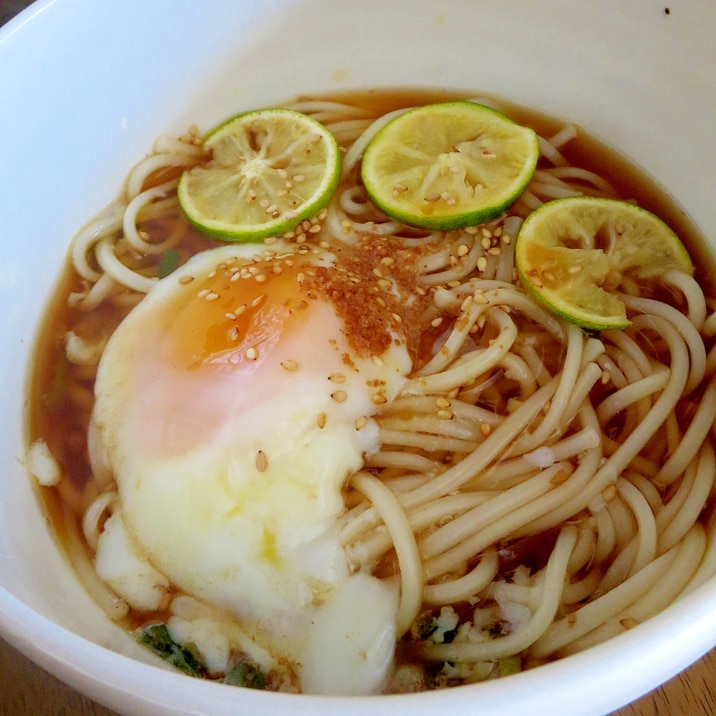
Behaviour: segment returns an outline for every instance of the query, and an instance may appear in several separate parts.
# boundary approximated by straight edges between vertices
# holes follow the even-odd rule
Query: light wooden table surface
[[[113,712],[93,702],[46,673],[0,639],[0,716],[116,716]],[[690,668],[657,690],[616,712],[612,716],[709,716],[716,713],[716,649]]]

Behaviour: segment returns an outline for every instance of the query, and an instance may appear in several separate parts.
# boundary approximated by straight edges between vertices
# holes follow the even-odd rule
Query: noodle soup
[[[134,169],[119,200],[80,232],[40,336],[31,399],[29,465],[41,484],[57,534],[88,590],[108,614],[171,663],[194,676],[272,690],[354,694],[417,691],[485,680],[528,669],[597,644],[647,619],[712,576],[714,452],[710,430],[716,416],[712,347],[716,327],[706,279],[711,258],[682,213],[628,162],[570,125],[491,98],[482,99],[540,135],[539,165],[528,188],[505,213],[487,224],[446,232],[416,229],[391,220],[374,207],[361,184],[359,169],[364,134],[388,111],[453,98],[445,93],[400,91],[300,99],[290,105],[331,129],[343,151],[343,179],[326,210],[263,246],[223,246],[190,226],[175,199],[180,173],[207,160],[194,127],[182,139],[159,138],[152,155]],[[670,272],[654,285],[620,287],[632,324],[627,330],[589,334],[551,314],[531,299],[514,274],[514,245],[522,220],[545,201],[578,194],[632,200],[663,218],[689,247],[698,278]],[[300,314],[304,304],[332,306],[331,317],[319,317],[263,380],[258,372],[263,353],[244,341],[256,324],[269,331],[276,311]],[[207,388],[217,406],[226,390],[238,391],[224,411],[205,405],[198,377],[205,363],[221,364],[222,381]],[[168,305],[182,288],[203,302],[195,319],[189,303],[153,324],[153,301]],[[194,356],[202,365],[180,372],[172,362],[155,363],[154,344]],[[228,420],[237,457],[211,452],[226,439],[214,410]],[[210,327],[226,321],[220,349],[196,328],[210,314]],[[220,300],[235,282],[253,290],[227,308]],[[365,377],[369,390],[353,411],[350,398],[360,391],[354,373]],[[225,375],[238,365],[252,379],[234,385]],[[287,275],[301,284],[296,296],[281,288]],[[321,379],[302,368],[326,360]],[[279,435],[254,437],[255,424]],[[187,329],[173,334],[171,324],[187,319]],[[311,352],[326,337],[325,353]],[[326,391],[328,408],[314,401]],[[226,341],[244,345],[238,356]]]

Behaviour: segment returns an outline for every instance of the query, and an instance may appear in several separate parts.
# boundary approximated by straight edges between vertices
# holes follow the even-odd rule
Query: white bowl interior
[[[445,87],[491,93],[578,123],[636,161],[674,196],[706,236],[716,236],[716,217],[711,204],[716,178],[716,123],[707,119],[716,115],[716,51],[706,28],[716,27],[716,5],[708,0],[683,1],[667,15],[659,4],[549,0],[530,4],[517,0],[448,0],[438,3],[409,0],[252,0],[217,0],[204,4],[130,0],[120,3],[58,0],[37,3],[0,32],[0,137],[0,267],[3,349],[0,353],[0,398],[7,414],[0,445],[0,633],[30,657],[96,699],[122,712],[149,713],[309,713],[338,708],[336,700],[251,693],[196,682],[143,664],[145,653],[108,621],[79,586],[55,542],[22,464],[26,373],[38,320],[75,230],[115,196],[128,169],[147,152],[158,133],[183,131],[192,121],[205,128],[231,113],[309,92],[372,87]],[[421,714],[448,708],[498,710],[505,716],[532,711],[538,693],[542,706],[575,714],[605,713],[657,685],[716,644],[715,585],[710,584],[659,617],[620,638],[580,656],[499,682],[414,697],[340,701],[345,713],[396,713],[407,706]]]

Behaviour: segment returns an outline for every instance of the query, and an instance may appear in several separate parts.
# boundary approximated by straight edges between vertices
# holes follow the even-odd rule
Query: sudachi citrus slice
[[[340,151],[334,136],[321,124],[302,113],[285,109],[264,109],[241,114],[220,125],[207,136],[203,145],[212,154],[209,162],[186,170],[179,181],[178,196],[181,207],[191,223],[204,232],[225,241],[252,241],[283,234],[319,212],[328,202],[340,179],[341,169]]]
[[[361,174],[364,185],[373,202],[389,216],[409,225],[439,230],[450,230],[486,222],[498,216],[521,195],[533,175],[539,155],[537,137],[533,130],[515,123],[499,112],[476,102],[453,101],[428,105],[409,110],[389,122],[376,134],[367,147],[362,158]]]
[[[574,323],[590,330],[623,329],[630,324],[623,301],[619,298],[617,290],[628,278],[643,283],[655,280],[666,271],[677,270],[693,274],[693,265],[687,251],[677,236],[663,221],[647,210],[625,201],[588,197],[572,197],[548,202],[530,214],[524,222],[517,236],[515,257],[518,274],[524,286],[535,298],[553,312]]]

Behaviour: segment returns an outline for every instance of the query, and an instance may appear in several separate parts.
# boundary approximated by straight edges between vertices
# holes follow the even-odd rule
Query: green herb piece
[[[157,272],[159,278],[164,278],[169,275],[178,268],[181,258],[179,252],[173,248],[169,248],[163,254],[160,261]]]
[[[423,640],[428,639],[438,628],[438,622],[436,617],[429,615],[423,615],[418,618],[415,623],[416,632],[418,637]]]
[[[498,668],[500,677],[506,676],[521,672],[522,668],[521,659],[518,655],[513,655],[507,656],[498,659]]]
[[[225,679],[225,683],[230,685],[262,690],[266,688],[266,676],[261,670],[259,666],[253,662],[249,661],[242,661],[237,663],[227,675]]]
[[[147,647],[163,659],[186,674],[196,677],[205,677],[207,673],[206,667],[197,652],[194,644],[179,645],[171,637],[165,624],[156,624],[143,629],[137,638],[137,642]]]

